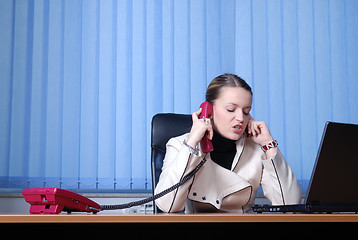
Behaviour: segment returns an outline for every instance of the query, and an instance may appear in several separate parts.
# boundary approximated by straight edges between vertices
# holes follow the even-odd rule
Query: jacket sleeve
[[[273,205],[278,205],[297,204],[301,203],[302,195],[300,187],[297,181],[295,176],[290,167],[284,159],[284,158],[280,151],[278,150],[276,155],[272,159],[262,160],[263,168],[261,184],[265,197],[269,199]]]
[[[163,163],[162,171],[160,176],[159,181],[155,189],[155,194],[156,194],[168,188],[177,183],[185,176],[189,173],[199,164],[203,157],[200,151],[199,151],[198,155],[190,154],[188,147],[185,146],[180,138],[173,138],[168,141],[166,148],[166,154]],[[156,200],[156,204],[162,211],[167,212],[176,212],[184,210],[186,199],[191,185],[193,180],[191,179],[185,183],[177,189],[171,192]]]

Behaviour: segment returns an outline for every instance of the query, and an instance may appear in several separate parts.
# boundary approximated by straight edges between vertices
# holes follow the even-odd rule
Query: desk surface
[[[74,214],[66,215],[68,214],[50,215],[37,215],[0,215],[0,223],[168,223],[172,222],[176,223],[195,222],[201,223],[205,222],[358,222],[358,214],[246,214],[242,215],[224,214],[175,214],[143,215],[104,215],[82,214]]]

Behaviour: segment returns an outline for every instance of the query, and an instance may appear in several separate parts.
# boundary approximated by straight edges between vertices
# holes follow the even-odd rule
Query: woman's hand
[[[250,119],[247,127],[250,138],[256,143],[262,146],[263,146],[273,141],[273,138],[270,132],[268,127],[264,121],[255,121],[250,114]],[[276,147],[270,149],[265,152],[266,159],[272,159],[277,153],[277,149]]]
[[[189,135],[186,143],[191,146],[191,147],[196,148],[197,145],[201,140],[207,132],[209,132],[208,133],[207,137],[211,140],[213,136],[213,130],[211,122],[211,119],[207,118],[205,120],[198,117],[202,111],[200,107],[199,111],[195,112],[192,114],[192,118],[193,124]]]
[[[273,138],[268,127],[264,121],[257,121],[252,118],[250,114],[250,119],[247,127],[250,138],[256,143],[262,146],[263,146],[273,141]]]

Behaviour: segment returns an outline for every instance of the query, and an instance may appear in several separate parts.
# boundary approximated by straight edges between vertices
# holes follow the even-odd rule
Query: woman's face
[[[239,87],[223,87],[220,93],[218,98],[214,101],[213,106],[213,126],[214,130],[224,137],[233,140],[237,140],[241,137],[244,132],[249,121],[250,115],[249,113],[251,109],[252,103],[252,97],[251,93],[243,88]]]

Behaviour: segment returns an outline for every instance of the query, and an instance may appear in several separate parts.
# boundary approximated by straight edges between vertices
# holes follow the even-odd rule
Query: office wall
[[[204,99],[206,86],[217,75],[228,72],[238,74],[252,86],[254,93],[252,116],[256,119],[266,121],[281,150],[304,188],[310,176],[325,121],[329,120],[358,123],[358,67],[358,2],[354,0],[252,0],[179,0],[100,0],[2,0],[0,6],[0,188],[53,187],[80,189],[147,190],[151,188],[150,161],[150,123],[153,115],[160,112],[192,113]]]

